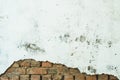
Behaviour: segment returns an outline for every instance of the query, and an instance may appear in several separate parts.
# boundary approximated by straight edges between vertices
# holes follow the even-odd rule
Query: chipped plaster
[[[1,73],[5,71],[13,61],[21,59],[30,58],[32,58],[38,60],[49,60],[49,61],[62,63],[72,67],[78,67],[82,72],[86,72],[90,74],[99,73],[106,73],[113,74],[119,77],[120,79],[120,65],[119,61],[120,55],[119,46],[120,42],[120,33],[119,29],[120,21],[120,7],[119,9],[120,1],[118,0],[63,0],[65,1],[57,0],[0,0],[0,68],[1,66],[0,73]]]

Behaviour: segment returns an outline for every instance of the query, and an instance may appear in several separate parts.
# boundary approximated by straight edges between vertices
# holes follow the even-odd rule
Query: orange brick
[[[74,80],[73,75],[65,75],[64,78],[64,80]]]
[[[52,80],[52,79],[51,75],[43,75],[42,78],[42,80]]]
[[[85,75],[81,73],[75,75],[75,80],[85,80]]]
[[[31,80],[40,80],[40,75],[31,75]]]
[[[86,76],[86,80],[97,80],[96,76],[94,75],[88,75],[90,76]]]
[[[46,71],[48,71],[48,74],[57,74],[57,69],[53,68],[50,68]]]
[[[19,76],[12,75],[9,79],[10,80],[19,80]]]
[[[32,67],[33,68],[28,68],[27,70],[27,74],[47,74],[47,70],[48,69],[44,68]]]
[[[51,63],[47,61],[46,62],[42,62],[42,67],[46,67],[49,68],[47,67],[52,67],[52,63]]]
[[[69,75],[70,74],[69,69],[65,66],[60,66],[62,67],[57,67],[58,73],[60,75]]]
[[[9,69],[8,69],[6,73],[9,75],[12,75],[10,74],[14,75],[25,74],[25,68],[11,68]]]
[[[38,61],[32,60],[31,63],[31,67],[40,67],[40,62]]]
[[[16,72],[15,70],[16,74],[25,74],[25,68],[16,68]]]
[[[2,76],[1,78],[0,76],[0,80],[9,80],[8,77]]]
[[[19,67],[19,64],[15,62],[12,64],[12,67]]]
[[[30,80],[29,77],[29,75],[20,75],[20,80]]]
[[[31,60],[26,60],[22,61],[19,63],[20,67],[30,67]]]
[[[55,75],[51,77],[53,78],[51,79],[56,80],[64,80],[62,78],[64,77],[61,75]]]
[[[98,75],[98,80],[108,80],[108,75],[104,74],[100,75]]]

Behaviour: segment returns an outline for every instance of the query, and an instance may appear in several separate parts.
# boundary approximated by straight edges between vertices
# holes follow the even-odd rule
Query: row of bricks
[[[68,68],[64,67],[54,68],[56,67],[52,68],[45,68],[37,67],[23,68],[20,67],[16,68],[13,67],[9,69],[6,71],[6,74],[10,74],[8,75],[13,74],[18,74],[16,75],[23,74],[38,74],[42,75],[49,74],[64,74],[62,75],[67,74],[74,74],[72,75],[76,74],[79,74],[80,73],[78,69],[76,68]]]
[[[47,61],[43,62],[32,60],[29,59],[29,60],[22,61],[16,62],[13,63],[12,67],[52,67],[54,65],[52,63]],[[60,64],[60,66],[61,66],[61,65]]]
[[[1,78],[0,80],[29,80],[27,79],[32,80],[118,80],[117,78],[111,75],[102,74],[100,75],[92,75],[92,76],[85,74],[80,73],[80,71],[76,68],[70,68],[65,66],[61,64],[54,64],[50,62],[46,61],[47,62],[43,62],[37,61],[30,59],[26,60],[21,60],[17,62],[14,62],[10,68],[2,75],[1,74]],[[59,76],[62,75],[64,76]]]
[[[49,75],[19,75],[21,76],[17,76],[5,77],[6,76],[0,77],[0,80],[119,80],[115,78],[116,77],[104,75],[94,76],[86,75],[88,76],[80,75],[74,75],[76,76],[70,75],[63,75],[65,76],[58,75],[54,76],[56,75],[53,76]]]

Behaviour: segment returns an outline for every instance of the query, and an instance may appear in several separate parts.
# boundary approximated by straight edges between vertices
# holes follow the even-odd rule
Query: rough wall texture
[[[0,76],[0,80],[118,80],[117,77],[116,77],[112,75],[105,74],[97,75],[98,74],[94,75],[88,75],[84,73],[82,73],[76,68],[71,68],[61,64],[52,63],[47,61],[43,62],[44,61],[36,61],[32,59],[24,59],[26,60],[21,60],[13,63],[10,67],[10,68],[7,69],[5,73],[4,73]]]

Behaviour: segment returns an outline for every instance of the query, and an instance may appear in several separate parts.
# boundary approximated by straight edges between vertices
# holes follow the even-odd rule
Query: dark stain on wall
[[[62,42],[68,43],[72,40],[68,39],[70,38],[70,34],[68,33],[63,34],[65,35],[60,35],[59,38]]]
[[[30,52],[40,52],[44,53],[46,51],[44,49],[40,48],[37,44],[33,43],[25,43],[23,45],[22,43],[19,47],[23,48],[27,51]]]
[[[96,73],[96,69],[92,66],[88,66],[88,71],[92,73]]]
[[[76,37],[75,40],[75,41],[79,42],[83,42],[87,39],[86,38],[84,35],[80,35],[80,37]]]
[[[112,47],[112,41],[108,41],[107,43],[109,48]]]
[[[107,65],[106,68],[110,71],[115,70],[113,71],[117,71],[117,68],[119,68],[113,65]]]

